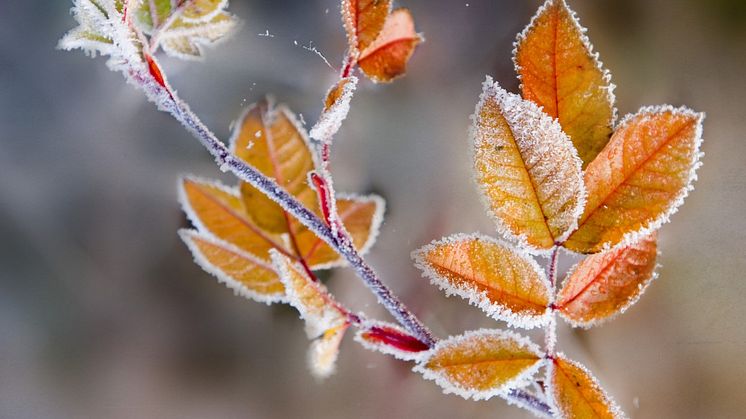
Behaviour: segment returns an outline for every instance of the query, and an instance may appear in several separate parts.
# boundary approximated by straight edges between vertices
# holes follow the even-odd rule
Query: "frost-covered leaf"
[[[381,197],[374,195],[363,196],[347,195],[338,195],[336,202],[336,207],[341,221],[358,252],[363,255],[367,253],[375,242],[381,225],[383,221],[383,215],[385,208],[385,202]],[[301,255],[307,262],[312,269],[323,269],[342,266],[346,263],[345,259],[311,231],[304,227],[296,220],[291,220],[291,227],[295,233],[296,241]]]
[[[467,399],[472,398],[476,400],[486,399],[503,394],[508,390],[522,385],[531,378],[541,365],[542,355],[537,345],[531,343],[528,339],[507,331],[482,329],[440,341],[436,345],[422,362],[413,369],[423,374],[426,379],[433,380],[444,389],[444,393],[454,393]]]
[[[361,344],[365,348],[394,356],[395,358],[407,361],[419,360],[429,348],[428,345],[422,342],[407,331],[398,325],[386,322],[376,321],[368,321],[359,326],[360,330],[355,334],[355,340]]]
[[[108,11],[103,6],[92,0],[76,0],[71,11],[79,26],[69,31],[59,42],[59,48],[66,50],[81,49],[92,56],[99,52],[102,56],[111,54],[114,42],[110,35],[106,31],[108,15]]]
[[[137,22],[144,32],[152,35],[154,41],[152,45],[160,45],[168,55],[184,59],[193,59],[200,58],[203,54],[203,46],[208,46],[226,37],[236,28],[238,21],[236,17],[224,10],[228,4],[227,0],[143,0],[136,12]]]
[[[219,238],[228,242],[264,260],[269,262],[269,250],[273,248],[285,250],[280,236],[262,230],[251,221],[246,212],[244,204],[236,188],[229,188],[218,183],[191,178],[185,178],[180,183],[180,192],[179,197],[183,208],[194,225],[201,231],[208,231]]]
[[[345,333],[350,324],[346,323],[325,331],[323,335],[313,341],[310,346],[308,356],[309,366],[313,375],[319,378],[325,378],[333,374],[338,356],[339,348]]]
[[[405,74],[407,65],[418,44],[423,41],[422,37],[416,32],[413,18],[408,9],[401,8],[394,11],[387,17],[382,30],[377,38],[361,52],[358,58],[358,65],[368,78],[377,83],[387,83]]]
[[[431,281],[449,295],[454,294],[466,299],[473,305],[477,306],[493,318],[506,321],[513,326],[531,328],[543,324],[548,318],[551,295],[550,286],[543,271],[531,257],[506,244],[482,235],[455,235],[433,243],[416,251],[412,255],[417,265]]]
[[[520,77],[523,97],[536,103],[548,114],[558,120],[563,129],[572,140],[585,166],[603,149],[610,137],[615,115],[613,89],[608,72],[604,69],[576,17],[563,0],[547,0],[527,27],[518,37],[514,54],[514,60]]]
[[[575,227],[585,199],[585,192],[581,171],[581,163],[572,144],[557,122],[546,114],[535,104],[506,91],[487,77],[473,119],[471,132],[476,183],[490,212],[495,218],[501,232],[518,238],[525,245],[536,250],[547,250],[566,237]]]
[[[305,320],[307,336],[311,339],[318,338],[330,330],[341,326],[347,323],[347,312],[334,299],[324,285],[311,279],[302,268],[291,259],[273,249],[270,252],[273,265],[285,287],[288,302],[298,310],[301,318]]]
[[[391,0],[343,0],[341,7],[343,23],[347,33],[348,43],[351,50],[362,51],[367,47],[378,37],[391,10]]]
[[[606,394],[597,381],[585,367],[578,363],[565,358],[561,354],[549,363],[547,370],[548,400],[558,418],[567,419],[581,419],[623,418],[624,414]]]
[[[265,175],[274,179],[282,187],[312,211],[317,211],[318,206],[316,192],[308,185],[307,174],[318,166],[308,138],[304,130],[292,112],[284,106],[275,107],[271,100],[265,100],[248,108],[237,123],[230,144],[231,151],[239,158],[250,164]],[[262,228],[275,233],[288,233],[289,217],[279,205],[248,183],[241,183],[241,191],[247,212],[253,221]]]
[[[284,188],[310,210],[322,216],[317,194],[307,180],[307,174],[318,166],[305,131],[290,111],[283,106],[275,108],[271,102],[266,101],[250,107],[238,122],[231,141],[231,150],[241,159],[252,165],[266,175],[273,178]],[[289,234],[293,251],[297,248],[299,253],[314,270],[343,265],[343,258],[313,233],[287,213],[275,202],[247,183],[241,183],[241,194],[248,217],[262,229],[275,234]],[[340,195],[336,202],[336,209],[342,223],[360,253],[366,253],[376,240],[385,207],[383,199],[374,195],[366,196]]]
[[[589,256],[575,267],[568,276],[557,298],[556,306],[561,315],[575,326],[589,327],[623,312],[637,300],[654,277],[657,252],[657,238],[655,232],[631,244],[608,252]]]
[[[331,87],[327,93],[324,104],[324,108],[317,122],[310,131],[310,137],[319,141],[330,143],[332,138],[340,128],[350,109],[350,102],[357,85],[358,80],[356,76],[351,76],[340,79],[335,85]]]
[[[284,301],[284,287],[274,269],[268,262],[237,247],[225,241],[215,238],[211,235],[193,230],[184,229],[179,231],[179,235],[188,246],[192,253],[196,262],[206,271],[240,295],[262,302],[268,303]]]
[[[588,193],[587,203],[578,224],[578,228],[563,245],[569,249],[583,253],[594,253],[620,245],[630,244],[642,236],[655,230],[669,219],[682,203],[696,177],[695,172],[699,164],[703,115],[684,108],[666,107],[645,108],[622,121],[606,147],[585,170],[585,182]]]

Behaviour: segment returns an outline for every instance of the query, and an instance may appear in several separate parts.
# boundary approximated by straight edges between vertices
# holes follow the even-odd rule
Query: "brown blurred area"
[[[219,172],[203,149],[173,120],[158,111],[100,60],[55,50],[57,39],[75,24],[68,12],[72,2],[3,0],[0,11],[0,418],[523,418],[531,416],[497,399],[485,402],[464,401],[411,373],[408,365],[365,350],[350,339],[344,341],[336,375],[320,383],[312,379],[305,365],[307,342],[297,315],[287,307],[262,305],[235,296],[194,264],[175,231],[187,224],[176,200],[176,180],[184,172],[234,181]],[[660,275],[637,305],[609,324],[584,332],[560,326],[560,348],[592,369],[608,391],[632,418],[746,418],[746,303],[746,218],[743,214],[746,197],[746,81],[746,3],[742,0],[570,0],[614,80],[620,116],[646,105],[669,103],[706,111],[704,161],[695,190],[661,233]],[[376,192],[388,199],[386,222],[368,259],[386,281],[441,337],[480,327],[502,327],[459,299],[447,299],[412,268],[409,251],[446,234],[477,231],[496,235],[492,222],[482,211],[469,169],[467,128],[485,73],[517,91],[510,53],[515,36],[527,23],[540,2],[516,0],[409,0],[397,4],[410,7],[427,41],[415,54],[408,77],[386,87],[363,82],[337,140],[332,161],[336,183],[341,191]],[[230,124],[244,107],[271,92],[310,122],[319,114],[324,93],[337,75],[321,58],[299,47],[311,42],[336,66],[345,49],[336,0],[233,0],[230,8],[245,21],[235,37],[210,51],[202,64],[162,60],[173,85],[220,138],[228,138]],[[381,318],[388,318],[348,269],[333,271],[327,282],[343,303]]]

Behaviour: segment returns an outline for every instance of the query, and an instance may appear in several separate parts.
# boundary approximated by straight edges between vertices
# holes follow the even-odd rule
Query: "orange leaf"
[[[308,360],[311,371],[313,375],[319,378],[325,378],[331,375],[335,371],[335,366],[339,351],[339,347],[346,331],[349,326],[348,322],[343,324],[329,329],[320,337],[314,340],[311,344],[308,355]]]
[[[523,97],[536,103],[550,116],[557,119],[574,144],[584,165],[589,164],[609,140],[615,116],[613,89],[608,72],[604,70],[576,17],[563,0],[547,0],[527,27],[517,38],[514,60],[521,80]]]
[[[278,276],[270,265],[265,261],[224,241],[215,238],[205,233],[201,233],[194,230],[183,229],[178,232],[182,239],[189,247],[197,263],[206,271],[218,278],[218,280],[239,294],[257,301],[268,303],[285,301],[284,288]]]
[[[231,189],[217,183],[200,180],[193,178],[185,178],[180,183],[180,200],[183,208],[194,225],[201,231],[208,231],[219,238],[228,242],[264,260],[269,260],[269,249],[274,248],[283,249],[281,238],[277,235],[265,232],[260,229],[249,220],[242,201],[235,189]]]
[[[342,0],[342,13],[343,23],[347,32],[348,42],[351,50],[361,51],[368,47],[379,35],[384,27],[385,21],[391,10],[391,0]]]
[[[270,251],[273,265],[285,287],[288,302],[298,310],[302,319],[306,321],[306,332],[309,339],[316,339],[331,329],[339,327],[347,322],[347,311],[335,301],[324,285],[311,279],[302,268],[291,259],[274,250]]]
[[[275,179],[277,183],[303,203],[308,208],[316,212],[318,206],[315,192],[307,183],[307,173],[317,167],[315,157],[305,131],[292,113],[284,106],[275,107],[271,101],[264,101],[248,108],[237,124],[231,139],[231,150],[236,156],[255,167],[265,175]],[[250,218],[261,228],[274,233],[288,233],[288,216],[280,206],[264,194],[247,183],[241,183],[241,190],[246,210]]]
[[[365,196],[350,196],[340,195],[336,202],[337,210],[341,221],[351,238],[357,250],[362,254],[366,254],[377,238],[378,232],[383,219],[383,213],[385,209],[385,203],[383,199],[375,195]],[[299,222],[293,220],[292,224],[300,253],[312,269],[326,269],[345,265],[345,259],[330,247],[311,231],[302,226]]]
[[[575,267],[566,280],[559,294],[556,305],[561,314],[575,326],[589,327],[608,319],[617,314],[623,312],[640,297],[649,283],[654,279],[657,251],[657,238],[655,232],[630,245],[618,248],[610,252],[589,256]]]
[[[360,53],[358,64],[364,73],[373,81],[377,83],[387,83],[404,74],[409,60],[418,44],[422,42],[422,38],[415,30],[415,25],[411,14],[408,9],[401,8],[394,11],[387,17],[383,28],[378,38]]]
[[[567,359],[560,355],[551,362],[547,370],[547,382],[549,386],[548,392],[550,404],[557,417],[565,419],[582,419],[621,418],[625,416],[605,393],[597,381],[586,368],[576,362]]]
[[[506,321],[514,326],[530,328],[543,324],[547,319],[551,295],[550,286],[543,271],[533,259],[511,247],[488,237],[476,235],[455,235],[421,248],[413,253],[416,265],[431,282],[446,291],[447,295],[454,294],[469,300],[470,304],[477,306],[493,318]]]
[[[481,329],[438,342],[424,361],[416,366],[414,370],[423,374],[426,379],[433,380],[444,389],[444,393],[454,393],[467,399],[471,398],[475,400],[488,399],[526,383],[541,365],[542,355],[538,347],[525,338],[507,331]]]
[[[570,141],[556,121],[544,113],[535,104],[505,91],[488,76],[474,114],[471,135],[473,141],[475,178],[490,211],[495,218],[501,232],[520,239],[525,245],[538,250],[547,250],[566,237],[575,227],[585,199],[585,191],[582,180],[581,163]]]
[[[357,77],[352,76],[343,78],[336,83],[327,93],[324,104],[324,108],[317,123],[313,126],[309,133],[310,137],[320,141],[329,143],[341,126],[349,111],[352,97],[358,81]]]
[[[583,253],[594,253],[617,246],[632,243],[640,236],[656,230],[680,206],[691,187],[699,163],[703,115],[684,108],[654,107],[643,109],[636,114],[628,117],[622,122],[609,143],[585,171],[585,183],[588,190],[587,203],[577,229],[563,245],[569,249]]]

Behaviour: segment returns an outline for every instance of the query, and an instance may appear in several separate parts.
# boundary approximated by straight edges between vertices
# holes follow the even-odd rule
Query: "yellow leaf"
[[[470,332],[438,342],[425,359],[413,369],[423,374],[426,379],[433,380],[444,389],[444,393],[454,393],[467,399],[472,398],[476,400],[487,399],[521,385],[531,378],[541,365],[542,355],[538,347],[525,338],[507,331],[482,329]]]
[[[347,323],[347,311],[335,301],[324,285],[311,279],[303,269],[291,259],[275,250],[270,252],[275,271],[279,274],[280,279],[285,287],[288,302],[298,310],[302,319],[306,321],[306,333],[310,339],[318,338],[328,331]]]
[[[500,231],[519,239],[531,249],[548,250],[561,241],[574,229],[585,199],[585,191],[582,180],[581,163],[570,141],[556,121],[544,113],[534,104],[506,91],[488,77],[474,115],[471,133],[473,143],[475,178],[490,211],[497,221]]]
[[[339,351],[339,347],[349,324],[346,323],[325,331],[323,335],[312,342],[309,351],[308,356],[309,364],[312,374],[318,378],[325,378],[331,375],[335,371],[335,366]]]
[[[409,60],[418,44],[422,42],[422,38],[415,30],[414,20],[409,10],[401,8],[392,12],[387,18],[378,38],[363,50],[358,58],[358,64],[364,73],[373,81],[377,83],[387,83],[404,74]]]
[[[275,107],[270,101],[264,101],[248,108],[237,124],[231,139],[231,150],[236,156],[255,167],[265,175],[275,179],[277,183],[300,201],[309,209],[318,213],[318,207],[316,193],[307,183],[307,174],[316,167],[315,156],[304,130],[291,112],[284,106]],[[274,233],[288,233],[289,217],[278,204],[249,184],[241,183],[241,191],[247,212],[252,220],[261,228]]]
[[[229,35],[237,26],[238,22],[234,16],[224,11],[213,16],[210,20],[203,22],[197,22],[185,19],[176,19],[160,36],[160,45],[167,54],[171,56],[183,59],[198,59],[202,57],[203,53],[203,45],[210,45]]]
[[[622,122],[605,148],[585,170],[585,182],[588,193],[587,203],[578,224],[578,228],[563,245],[569,249],[583,253],[594,253],[617,246],[631,243],[641,236],[656,230],[680,205],[690,189],[699,163],[703,115],[684,108],[655,107],[643,109],[636,114],[628,117]]]
[[[262,231],[248,219],[243,203],[236,190],[228,188],[217,183],[209,182],[191,178],[185,178],[180,183],[180,200],[185,211],[194,225],[202,231],[208,231],[219,238],[228,242],[264,260],[269,260],[269,249],[277,248],[287,252],[281,244],[282,242],[280,236]]]
[[[514,326],[530,328],[543,324],[547,319],[551,295],[550,286],[542,270],[535,261],[528,256],[505,244],[481,235],[455,235],[421,248],[413,253],[416,264],[431,281],[449,294],[454,294],[469,300],[471,304],[479,307],[493,318],[506,321]]]
[[[559,418],[568,419],[586,419],[621,418],[625,416],[605,393],[595,378],[591,375],[587,369],[578,363],[567,359],[560,355],[549,364],[547,375],[549,401],[552,408]]]
[[[391,10],[391,0],[342,0],[342,14],[343,22],[347,34],[349,46],[353,50],[362,51],[376,39],[384,26],[384,23]]]
[[[187,21],[204,21],[209,20],[227,6],[228,2],[227,0],[190,0],[183,8],[180,16]]]
[[[536,103],[551,117],[556,118],[575,146],[585,166],[601,151],[611,135],[615,115],[613,89],[608,72],[601,65],[576,17],[563,0],[547,0],[528,26],[519,36],[516,45],[514,60],[520,77],[523,97]]]
[[[236,247],[227,242],[214,238],[208,234],[190,230],[184,229],[179,231],[180,236],[190,249],[196,261],[202,268],[216,277],[227,286],[233,289],[236,293],[258,301],[268,303],[285,301],[284,287],[279,278],[270,264],[258,257]]]
[[[385,204],[382,198],[374,195],[366,196],[348,196],[340,195],[337,199],[336,205],[341,221],[359,253],[363,255],[366,254],[375,241],[382,221]],[[345,259],[330,247],[311,231],[302,226],[298,221],[294,220],[292,224],[300,253],[312,269],[325,269],[345,265]]]
[[[590,327],[624,311],[640,297],[649,283],[654,279],[657,251],[657,241],[656,232],[630,245],[621,247],[609,252],[589,256],[575,267],[566,280],[558,296],[556,305],[559,312],[575,326]]]

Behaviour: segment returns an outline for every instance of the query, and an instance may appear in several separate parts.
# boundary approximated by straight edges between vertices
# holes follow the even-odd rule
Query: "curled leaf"
[[[196,262],[200,266],[238,294],[264,303],[285,302],[284,287],[271,265],[264,260],[222,240],[214,238],[208,234],[190,230],[184,229],[179,231],[179,235],[188,246],[192,253]]]
[[[557,122],[542,111],[534,104],[506,91],[487,77],[473,119],[471,131],[476,182],[490,212],[495,218],[501,231],[519,239],[528,247],[537,250],[549,250],[559,241],[563,240],[575,227],[585,200],[585,190],[582,179],[581,163],[572,144]]]
[[[315,281],[307,275],[305,271],[291,259],[272,249],[271,256],[273,265],[275,270],[279,275],[282,282],[285,287],[288,302],[298,310],[301,317],[306,322],[306,332],[309,339],[316,339],[330,330],[341,326],[347,323],[347,311],[335,301],[324,285]]]
[[[541,365],[542,356],[538,347],[525,338],[507,331],[482,329],[440,341],[414,369],[428,379],[433,380],[444,389],[444,393],[453,393],[468,399],[480,400],[503,394],[508,390],[524,384],[538,369]]]
[[[387,83],[405,74],[408,62],[417,46],[423,39],[415,30],[414,20],[408,9],[401,8],[394,11],[387,17],[383,28],[375,41],[362,50],[358,58],[358,64],[367,77],[377,83]]]
[[[665,223],[681,204],[691,188],[699,163],[703,115],[685,108],[659,107],[644,108],[636,114],[628,117],[621,123],[606,147],[585,170],[585,182],[588,193],[587,203],[578,223],[578,229],[563,243],[566,248],[582,253],[596,253],[616,246],[629,244]]]
[[[398,359],[409,361],[421,359],[424,353],[429,349],[428,345],[424,343],[399,326],[388,322],[372,321],[368,321],[360,325],[360,329],[355,336],[355,340],[367,349],[376,351],[393,356]]]
[[[548,398],[553,411],[561,419],[590,418],[607,418],[612,419],[625,417],[623,413],[606,394],[597,381],[585,367],[578,363],[567,359],[559,354],[549,365],[547,369]]]
[[[313,375],[319,378],[327,378],[334,372],[339,352],[339,348],[345,333],[349,326],[348,322],[327,330],[318,338],[311,343],[308,354],[309,366]]]
[[[585,166],[603,149],[610,137],[615,116],[613,89],[608,71],[604,69],[576,17],[563,0],[547,0],[523,32],[518,36],[514,53],[514,60],[520,77],[523,97],[536,103],[551,117],[556,118],[575,146]]]
[[[641,296],[647,286],[655,278],[654,271],[656,266],[657,246],[656,232],[629,245],[604,253],[589,256],[577,265],[568,276],[558,296],[556,305],[559,312],[575,326],[589,327],[610,318],[619,313],[623,312]]]
[[[358,81],[357,77],[352,76],[343,78],[328,90],[325,100],[324,107],[317,123],[312,128],[309,134],[311,138],[324,142],[329,143],[341,126],[349,111],[350,107],[350,103]]]
[[[449,294],[454,294],[466,299],[473,305],[477,306],[493,318],[506,321],[513,326],[529,328],[540,326],[547,321],[551,296],[550,286],[543,271],[533,259],[508,245],[482,235],[455,235],[433,243],[412,253],[416,264],[431,281]]]

